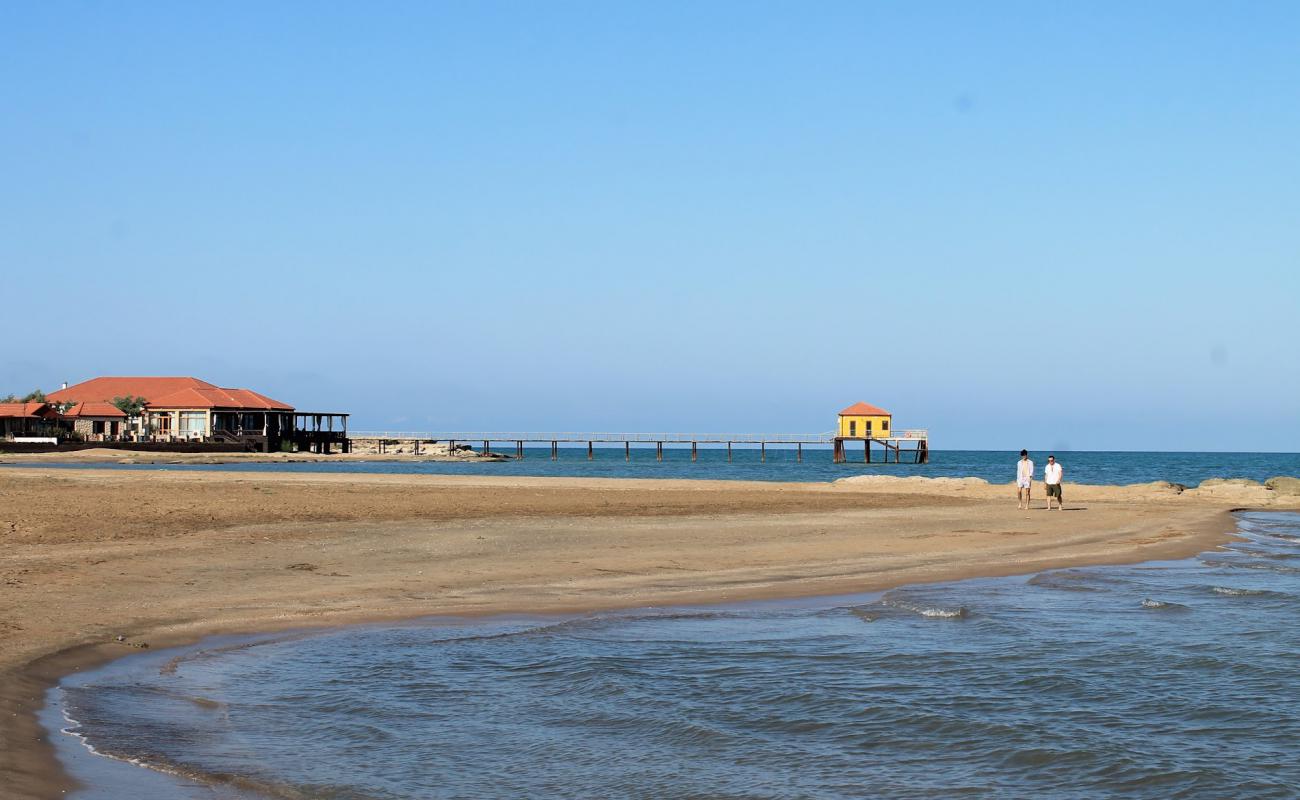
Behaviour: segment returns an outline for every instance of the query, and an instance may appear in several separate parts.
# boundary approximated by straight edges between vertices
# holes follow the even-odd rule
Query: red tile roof
[[[62,416],[66,418],[85,417],[108,417],[123,418],[127,415],[111,403],[95,401],[81,403],[64,412]]]
[[[149,409],[244,409],[292,411],[294,407],[248,389],[225,389],[193,377],[99,377],[51,393],[46,397],[55,402],[111,403],[114,398],[129,396],[145,398]]]
[[[47,397],[50,401],[59,402],[71,401],[76,402],[111,402],[114,398],[128,396],[144,397],[149,400],[188,388],[216,388],[213,384],[191,377],[99,377],[50,393]]]
[[[863,402],[859,402],[839,412],[839,416],[892,416],[889,412],[878,407]]]
[[[33,417],[42,418],[50,416],[48,403],[28,402],[26,403],[0,403],[0,417],[9,418],[18,418]]]
[[[227,389],[213,387],[209,388],[188,388],[150,400],[148,404],[149,409],[247,409],[292,411],[293,407],[247,389]]]

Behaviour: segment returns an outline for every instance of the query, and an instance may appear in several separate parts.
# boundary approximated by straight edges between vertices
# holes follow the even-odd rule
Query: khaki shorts
[[[1047,497],[1054,497],[1059,500],[1062,498],[1062,484],[1046,484]]]

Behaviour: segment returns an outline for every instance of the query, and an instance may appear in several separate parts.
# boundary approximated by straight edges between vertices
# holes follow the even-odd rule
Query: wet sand
[[[609,479],[84,470],[5,467],[0,476],[0,703],[0,784],[16,797],[56,797],[69,786],[34,718],[45,691],[60,675],[130,653],[141,643],[156,647],[187,643],[213,633],[246,632],[447,614],[573,611],[870,591],[911,583],[1022,573],[1060,567],[1186,557],[1224,542],[1234,527],[1228,511],[1235,507],[1298,508],[1300,499],[1248,486],[1180,492],[1167,486],[1065,487],[1073,508],[1063,512],[1017,511],[1012,488],[968,480],[852,479],[830,484]]]

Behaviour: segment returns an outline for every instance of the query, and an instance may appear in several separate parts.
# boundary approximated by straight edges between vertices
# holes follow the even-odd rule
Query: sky
[[[896,427],[928,427],[934,448],[1300,451],[1300,3],[600,2],[172,3],[0,3],[0,318],[10,335],[0,357],[0,395],[103,375],[193,375],[221,385],[252,388],[303,409],[351,412],[353,429],[828,432],[839,409],[861,399],[893,411]]]

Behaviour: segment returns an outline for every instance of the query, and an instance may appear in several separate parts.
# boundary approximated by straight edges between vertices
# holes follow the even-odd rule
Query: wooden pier
[[[803,463],[805,445],[821,446],[830,445],[833,463],[845,463],[851,460],[849,450],[861,442],[863,463],[909,463],[924,464],[929,462],[928,431],[921,429],[894,431],[890,436],[872,437],[844,437],[829,433],[807,434],[722,434],[676,433],[507,432],[434,432],[358,431],[350,433],[353,440],[370,439],[385,443],[415,443],[417,450],[420,443],[446,442],[453,450],[459,444],[482,444],[482,452],[489,452],[493,443],[512,445],[517,459],[525,458],[525,444],[550,445],[550,460],[559,460],[560,444],[586,445],[586,459],[594,461],[597,451],[596,444],[611,445],[622,444],[625,461],[630,461],[632,445],[655,445],[656,461],[664,461],[664,445],[690,445],[691,461],[697,461],[700,445],[725,445],[729,464],[733,459],[733,445],[759,445],[760,461],[766,462],[768,445],[794,446],[797,461]],[[881,457],[873,461],[873,446],[883,451]],[[908,452],[906,461],[901,455]]]

